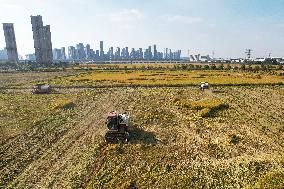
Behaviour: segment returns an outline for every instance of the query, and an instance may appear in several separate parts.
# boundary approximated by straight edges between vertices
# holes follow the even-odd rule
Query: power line
[[[246,49],[245,52],[246,56],[247,54],[247,59],[250,59],[252,54],[252,51],[254,50],[250,49]]]

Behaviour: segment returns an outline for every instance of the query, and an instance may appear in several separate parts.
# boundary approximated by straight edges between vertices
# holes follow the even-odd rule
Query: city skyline
[[[65,47],[57,48],[53,49],[53,60],[82,60],[105,61],[121,61],[126,60],[124,61],[141,60],[151,61],[172,60],[181,60],[181,50],[177,50],[175,51],[169,48],[165,48],[163,52],[158,51],[157,45],[151,45],[146,48],[138,48],[138,49],[127,47],[112,47],[104,48],[104,41],[100,41],[100,49],[93,49],[90,44],[79,43],[74,46],[68,46],[68,54],[65,50]]]
[[[52,48],[52,43],[51,36],[50,25],[44,26],[42,16],[40,15],[35,16],[31,15],[31,20],[33,35],[34,47],[35,53],[30,54],[26,54],[24,60],[35,61],[40,64],[49,64],[55,61],[69,60],[70,61],[133,61],[137,60],[156,61],[167,60],[171,61],[173,60],[177,61],[181,60],[181,50],[174,51],[173,50],[165,47],[164,52],[158,52],[157,45],[153,44],[153,50],[151,45],[143,51],[143,48],[136,49],[127,47],[122,48],[117,46],[115,51],[114,47],[110,47],[108,51],[104,51],[104,41],[100,41],[100,46],[99,50],[93,49],[91,48],[90,44],[84,45],[84,43],[80,43],[75,46],[68,46],[68,57],[66,54],[65,47],[61,47],[60,49]],[[7,56],[9,61],[14,62],[18,62],[19,58],[18,57],[16,41],[14,27],[14,23],[3,23],[3,27],[6,45],[6,46],[1,52],[0,60],[4,60]],[[197,60],[199,60],[200,55],[197,55]],[[209,58],[209,54],[207,57]]]
[[[23,2],[16,0],[13,1],[3,0],[0,3],[0,23],[14,23],[16,34],[18,50],[19,54],[24,55],[34,52],[33,46],[32,33],[30,29],[30,15],[42,14],[44,22],[52,26],[51,30],[53,47],[65,47],[82,42],[85,44],[90,44],[95,49],[99,49],[99,41],[105,41],[107,47],[132,47],[137,49],[141,47],[146,47],[150,44],[157,44],[160,51],[168,47],[175,49],[181,49],[183,52],[183,56],[187,56],[187,51],[190,50],[190,54],[212,54],[213,50],[216,57],[245,57],[244,53],[245,49],[250,48],[254,50],[252,55],[261,57],[266,56],[270,53],[274,56],[284,57],[284,52],[282,49],[284,42],[284,38],[282,30],[284,29],[284,12],[281,7],[284,7],[284,2],[279,0],[269,2],[262,0],[254,0],[247,2],[243,0],[237,2],[233,0],[213,2],[203,0],[199,2],[182,0],[178,1],[169,0],[152,2],[147,0],[142,3],[127,0],[123,0],[118,3],[114,1],[110,0],[104,2],[85,0],[78,1],[74,0],[65,1],[65,0],[44,1],[38,2],[34,0],[30,0]],[[0,50],[5,47],[4,37],[0,37]],[[4,36],[3,31],[1,31],[0,35]]]

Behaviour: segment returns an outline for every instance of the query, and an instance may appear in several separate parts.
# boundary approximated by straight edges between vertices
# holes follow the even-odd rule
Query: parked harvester
[[[47,94],[51,93],[51,86],[46,84],[38,84],[34,86],[33,89],[32,93],[35,94]]]
[[[128,142],[129,136],[129,129],[128,131],[129,124],[128,126],[129,119],[129,115],[125,114],[127,113],[121,114],[116,113],[118,112],[112,111],[114,112],[110,112],[107,117],[106,123],[108,130],[106,134],[105,135],[105,139],[107,143]]]
[[[201,82],[200,89],[204,91],[205,90],[210,88],[209,83],[207,82]]]

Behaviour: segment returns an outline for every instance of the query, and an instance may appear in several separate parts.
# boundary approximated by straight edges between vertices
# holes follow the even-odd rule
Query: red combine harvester
[[[117,114],[119,113],[112,111],[114,112],[110,112],[107,117],[106,123],[108,130],[106,134],[105,135],[105,139],[107,143],[128,142],[129,136],[128,127],[129,117],[126,113],[122,114]]]

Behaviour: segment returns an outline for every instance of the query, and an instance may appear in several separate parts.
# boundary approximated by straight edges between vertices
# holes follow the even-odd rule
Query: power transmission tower
[[[252,51],[254,50],[250,49],[246,49],[245,52],[246,56],[247,54],[247,59],[250,59],[252,54]]]

